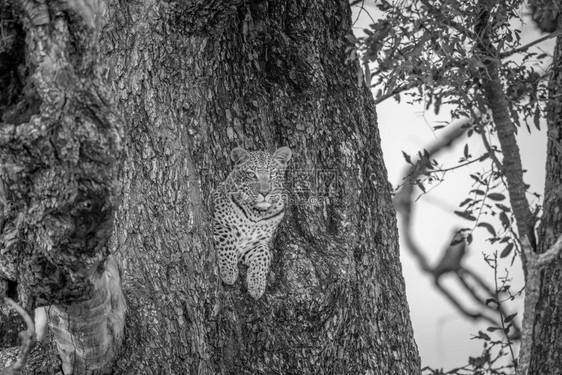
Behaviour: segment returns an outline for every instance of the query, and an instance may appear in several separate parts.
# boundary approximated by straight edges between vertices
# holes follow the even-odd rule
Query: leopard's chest
[[[242,255],[246,250],[255,246],[260,243],[268,243],[273,236],[277,227],[282,219],[284,215],[283,207],[275,207],[271,210],[260,212],[251,211],[248,207],[242,207],[224,196],[225,199],[221,200],[221,208],[215,211],[215,224],[223,228],[228,232],[229,242],[233,243]]]
[[[283,216],[282,212],[273,218],[264,219],[256,222],[245,220],[234,226],[236,232],[237,242],[240,247],[246,247],[255,245],[258,243],[267,242],[272,238],[277,227]]]

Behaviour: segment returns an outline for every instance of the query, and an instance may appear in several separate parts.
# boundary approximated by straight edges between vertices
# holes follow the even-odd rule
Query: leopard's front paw
[[[266,283],[266,273],[258,269],[249,269],[247,275],[247,279],[246,277],[248,291],[251,296],[256,300],[262,297],[265,291]]]

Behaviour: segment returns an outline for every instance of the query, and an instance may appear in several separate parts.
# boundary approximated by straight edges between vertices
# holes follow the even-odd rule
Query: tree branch
[[[512,122],[509,111],[508,101],[502,86],[499,74],[499,63],[497,51],[491,42],[490,29],[488,22],[490,16],[488,11],[496,4],[490,0],[481,0],[479,4],[481,9],[480,18],[476,23],[475,29],[478,36],[477,49],[482,57],[486,70],[482,75],[484,93],[495,124],[503,154],[503,163],[502,171],[506,177],[510,203],[517,222],[518,231],[520,236],[528,236],[534,249],[536,247],[533,216],[526,195],[526,186],[523,180],[523,171],[520,153],[515,134],[515,126]],[[522,255],[523,268],[526,269],[526,258]]]
[[[457,298],[441,285],[440,278],[443,274],[450,272],[455,273],[467,292],[485,309],[493,310],[483,299],[479,298],[473,287],[465,280],[464,275],[470,275],[490,297],[494,296],[489,287],[471,271],[465,268],[461,263],[463,254],[454,251],[449,247],[444,253],[440,262],[434,268],[430,265],[420,247],[413,237],[413,224],[412,220],[413,206],[414,184],[409,182],[417,179],[417,177],[425,172],[426,168],[421,160],[413,164],[405,174],[404,180],[410,179],[405,182],[395,196],[395,207],[402,220],[401,235],[406,244],[407,248],[416,259],[424,273],[431,275],[434,279],[434,283],[437,288],[457,309],[461,314],[472,319],[483,319],[497,326],[502,323],[487,314],[469,311]],[[427,158],[448,147],[461,137],[466,132],[465,125],[474,119],[467,118],[456,122],[452,126],[452,130],[445,134],[442,139],[431,146],[427,151]],[[515,325],[513,337],[520,336],[520,328]],[[498,312],[494,308],[494,313]]]
[[[419,82],[410,82],[410,83],[399,86],[395,88],[390,92],[384,94],[377,98],[375,98],[375,105],[376,105],[384,101],[389,98],[394,96],[400,93],[411,89],[419,86]]]
[[[533,41],[523,46],[516,48],[512,50],[500,53],[499,57],[502,58],[508,57],[516,53],[525,51],[529,48],[533,46],[549,39],[556,38],[557,36],[562,34],[562,30],[558,30],[556,31],[551,33],[547,35]]]

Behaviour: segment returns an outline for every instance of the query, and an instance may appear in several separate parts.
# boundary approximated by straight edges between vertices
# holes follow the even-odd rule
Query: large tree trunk
[[[288,374],[327,373],[418,374],[420,365],[412,336],[398,255],[395,217],[384,167],[371,94],[356,83],[355,64],[346,62],[346,34],[351,33],[348,2],[307,2],[275,1],[241,5],[219,2],[205,9],[202,4],[128,5],[115,2],[110,5],[113,29],[107,35],[108,66],[113,66],[122,109],[128,121],[124,200],[117,218],[117,242],[131,314],[120,368],[126,373],[161,369],[171,373]],[[210,229],[210,193],[230,171],[229,152],[236,144],[251,149],[273,149],[284,144],[294,149],[293,167],[289,174],[293,198],[274,246],[272,270],[265,295],[258,303],[249,297],[242,282],[227,288],[218,276]]]
[[[114,367],[115,374],[416,374],[421,370],[412,332],[399,257],[396,221],[382,156],[373,101],[369,90],[357,82],[355,62],[347,60],[348,34],[352,34],[348,1],[172,2],[109,2],[109,22],[101,41],[121,110],[126,119],[126,156],[123,168],[123,199],[116,215],[113,241],[128,307],[124,346]],[[265,295],[257,302],[248,295],[242,276],[232,288],[220,282],[211,234],[211,193],[231,169],[228,154],[237,144],[251,150],[289,146],[294,151],[288,176],[291,200],[273,247],[273,261]]]
[[[538,233],[540,238],[539,251],[543,252],[551,246],[562,233],[562,98],[562,37],[558,37],[556,45],[554,58],[549,85],[549,98],[547,118],[548,131],[546,176],[544,198],[544,211]],[[539,300],[536,307],[535,324],[534,328],[531,360],[529,374],[562,374],[562,321],[562,260],[559,256],[554,262],[543,271]]]

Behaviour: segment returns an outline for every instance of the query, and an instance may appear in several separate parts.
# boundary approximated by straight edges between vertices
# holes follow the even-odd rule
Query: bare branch
[[[434,169],[435,172],[445,172],[455,170],[482,160],[489,155],[490,155],[490,152],[487,152],[479,157],[460,164],[454,166],[449,168],[444,168]]]
[[[494,325],[499,323],[491,317],[485,314],[478,311],[472,312],[468,311],[450,292],[441,285],[439,278],[434,279],[434,283],[438,290],[465,316],[474,320],[482,319]]]
[[[533,41],[523,46],[516,48],[512,50],[500,53],[500,58],[503,58],[508,57],[516,53],[525,51],[529,48],[533,46],[549,39],[555,38],[560,35],[562,34],[562,30],[558,30],[556,31],[551,33],[547,35]]]
[[[543,253],[535,254],[536,258],[537,266],[542,268],[547,265],[555,259],[560,253],[562,249],[562,234],[560,236],[553,246]]]
[[[407,91],[415,87],[419,86],[419,82],[410,82],[410,83],[399,86],[395,88],[390,92],[384,94],[377,98],[375,98],[375,105],[376,105],[384,101],[389,98],[401,93],[405,91]]]
[[[427,273],[432,273],[433,269],[429,264],[411,233],[413,204],[412,199],[414,189],[414,185],[406,182],[396,194],[394,201],[397,212],[401,215],[403,222],[403,237],[409,250],[418,261],[423,271]],[[452,130],[443,136],[443,138],[433,145],[427,151],[430,156],[448,147],[465,133],[463,126],[470,120],[458,121],[451,125]],[[404,175],[414,179],[425,171],[418,160]]]
[[[412,232],[413,225],[412,221],[414,184],[405,182],[395,196],[395,206],[402,220],[402,230],[401,235],[405,242],[407,248],[416,259],[424,272],[433,276],[435,285],[442,295],[460,311],[463,315],[472,319],[482,319],[489,322],[495,326],[500,326],[501,322],[485,313],[469,311],[464,305],[441,284],[440,277],[444,274],[452,272],[456,274],[461,283],[476,302],[485,310],[491,310],[495,315],[501,307],[493,308],[486,303],[486,299],[479,297],[474,287],[468,283],[465,275],[469,276],[482,288],[486,295],[491,297],[495,295],[491,288],[484,283],[475,273],[465,268],[461,263],[463,254],[461,248],[454,252],[448,248],[445,252],[440,262],[434,267],[430,265],[419,245],[413,237]],[[426,157],[429,157],[449,147],[465,133],[467,124],[474,120],[470,118],[466,118],[449,125],[453,128],[440,140],[430,147],[427,151]],[[416,180],[419,175],[425,173],[426,169],[422,162],[418,160],[405,174],[409,180]],[[514,332],[513,337],[518,337],[520,333],[520,328],[514,325]],[[502,309],[499,313],[505,313]]]

